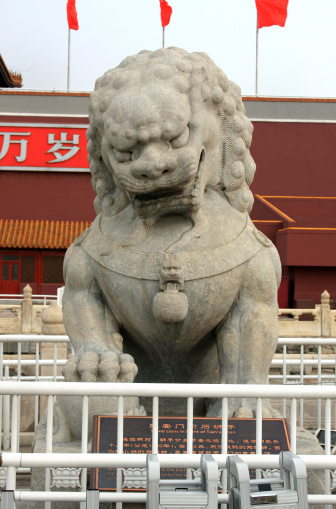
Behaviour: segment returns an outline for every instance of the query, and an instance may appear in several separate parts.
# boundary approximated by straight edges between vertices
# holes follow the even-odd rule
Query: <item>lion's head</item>
[[[174,47],[153,52],[147,51],[128,57],[117,67],[107,72],[97,80],[95,89],[90,98],[90,126],[87,132],[89,158],[93,187],[97,195],[95,202],[96,211],[111,215],[119,213],[130,201],[139,218],[157,217],[171,213],[194,214],[201,207],[204,192],[207,186],[215,187],[226,196],[231,205],[241,211],[250,211],[253,203],[253,196],[248,187],[253,180],[255,164],[249,152],[252,136],[253,126],[246,116],[239,87],[228,79],[205,53],[190,53]]]

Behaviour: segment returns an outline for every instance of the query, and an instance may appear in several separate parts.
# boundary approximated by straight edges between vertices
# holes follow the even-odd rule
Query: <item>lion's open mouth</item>
[[[182,198],[184,194],[183,191],[172,190],[166,191],[168,190],[159,190],[157,191],[144,194],[140,194],[136,195],[135,198],[134,198],[138,205],[151,203],[149,202],[156,202],[159,200],[164,200],[172,198],[177,198],[181,197]]]
[[[165,204],[170,202],[171,204],[186,200],[189,201],[191,197],[195,197],[199,196],[198,183],[201,170],[204,160],[205,152],[203,148],[200,155],[197,171],[189,182],[181,189],[181,187],[172,189],[159,189],[146,193],[136,194],[133,199],[135,205],[139,208],[158,205],[159,207],[161,203]]]

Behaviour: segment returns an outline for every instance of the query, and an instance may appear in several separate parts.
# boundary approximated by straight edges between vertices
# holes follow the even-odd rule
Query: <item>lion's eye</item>
[[[171,146],[174,148],[180,148],[186,145],[188,141],[189,137],[189,129],[190,128],[186,127],[182,134],[172,140],[171,141]]]
[[[119,162],[124,162],[131,161],[132,159],[132,152],[122,152],[115,149],[114,150],[114,154],[116,158]]]

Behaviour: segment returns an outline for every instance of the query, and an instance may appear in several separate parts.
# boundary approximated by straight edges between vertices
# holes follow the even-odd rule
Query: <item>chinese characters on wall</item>
[[[0,169],[7,170],[20,170],[65,171],[69,170],[74,171],[88,171],[89,166],[87,160],[86,137],[86,132],[87,126],[63,126],[59,127],[52,125],[38,126],[31,124],[7,124],[9,125],[0,124]]]

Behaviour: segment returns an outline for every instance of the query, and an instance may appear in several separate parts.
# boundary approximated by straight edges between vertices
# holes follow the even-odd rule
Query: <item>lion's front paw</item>
[[[138,370],[136,365],[132,356],[125,354],[118,355],[117,353],[111,351],[103,354],[99,354],[93,351],[88,351],[83,354],[74,356],[67,362],[63,369],[63,374],[67,382],[73,381],[92,382],[108,382],[112,383],[119,382],[129,383],[133,382]]]
[[[127,416],[146,416],[147,414],[145,408],[141,405],[140,405],[129,409],[126,413]]]
[[[251,398],[244,398],[241,403],[239,407],[234,411],[234,417],[239,418],[255,418],[257,413],[257,403],[255,399]],[[264,399],[262,403],[262,418],[280,418],[281,416],[277,410],[273,408],[268,400]]]

